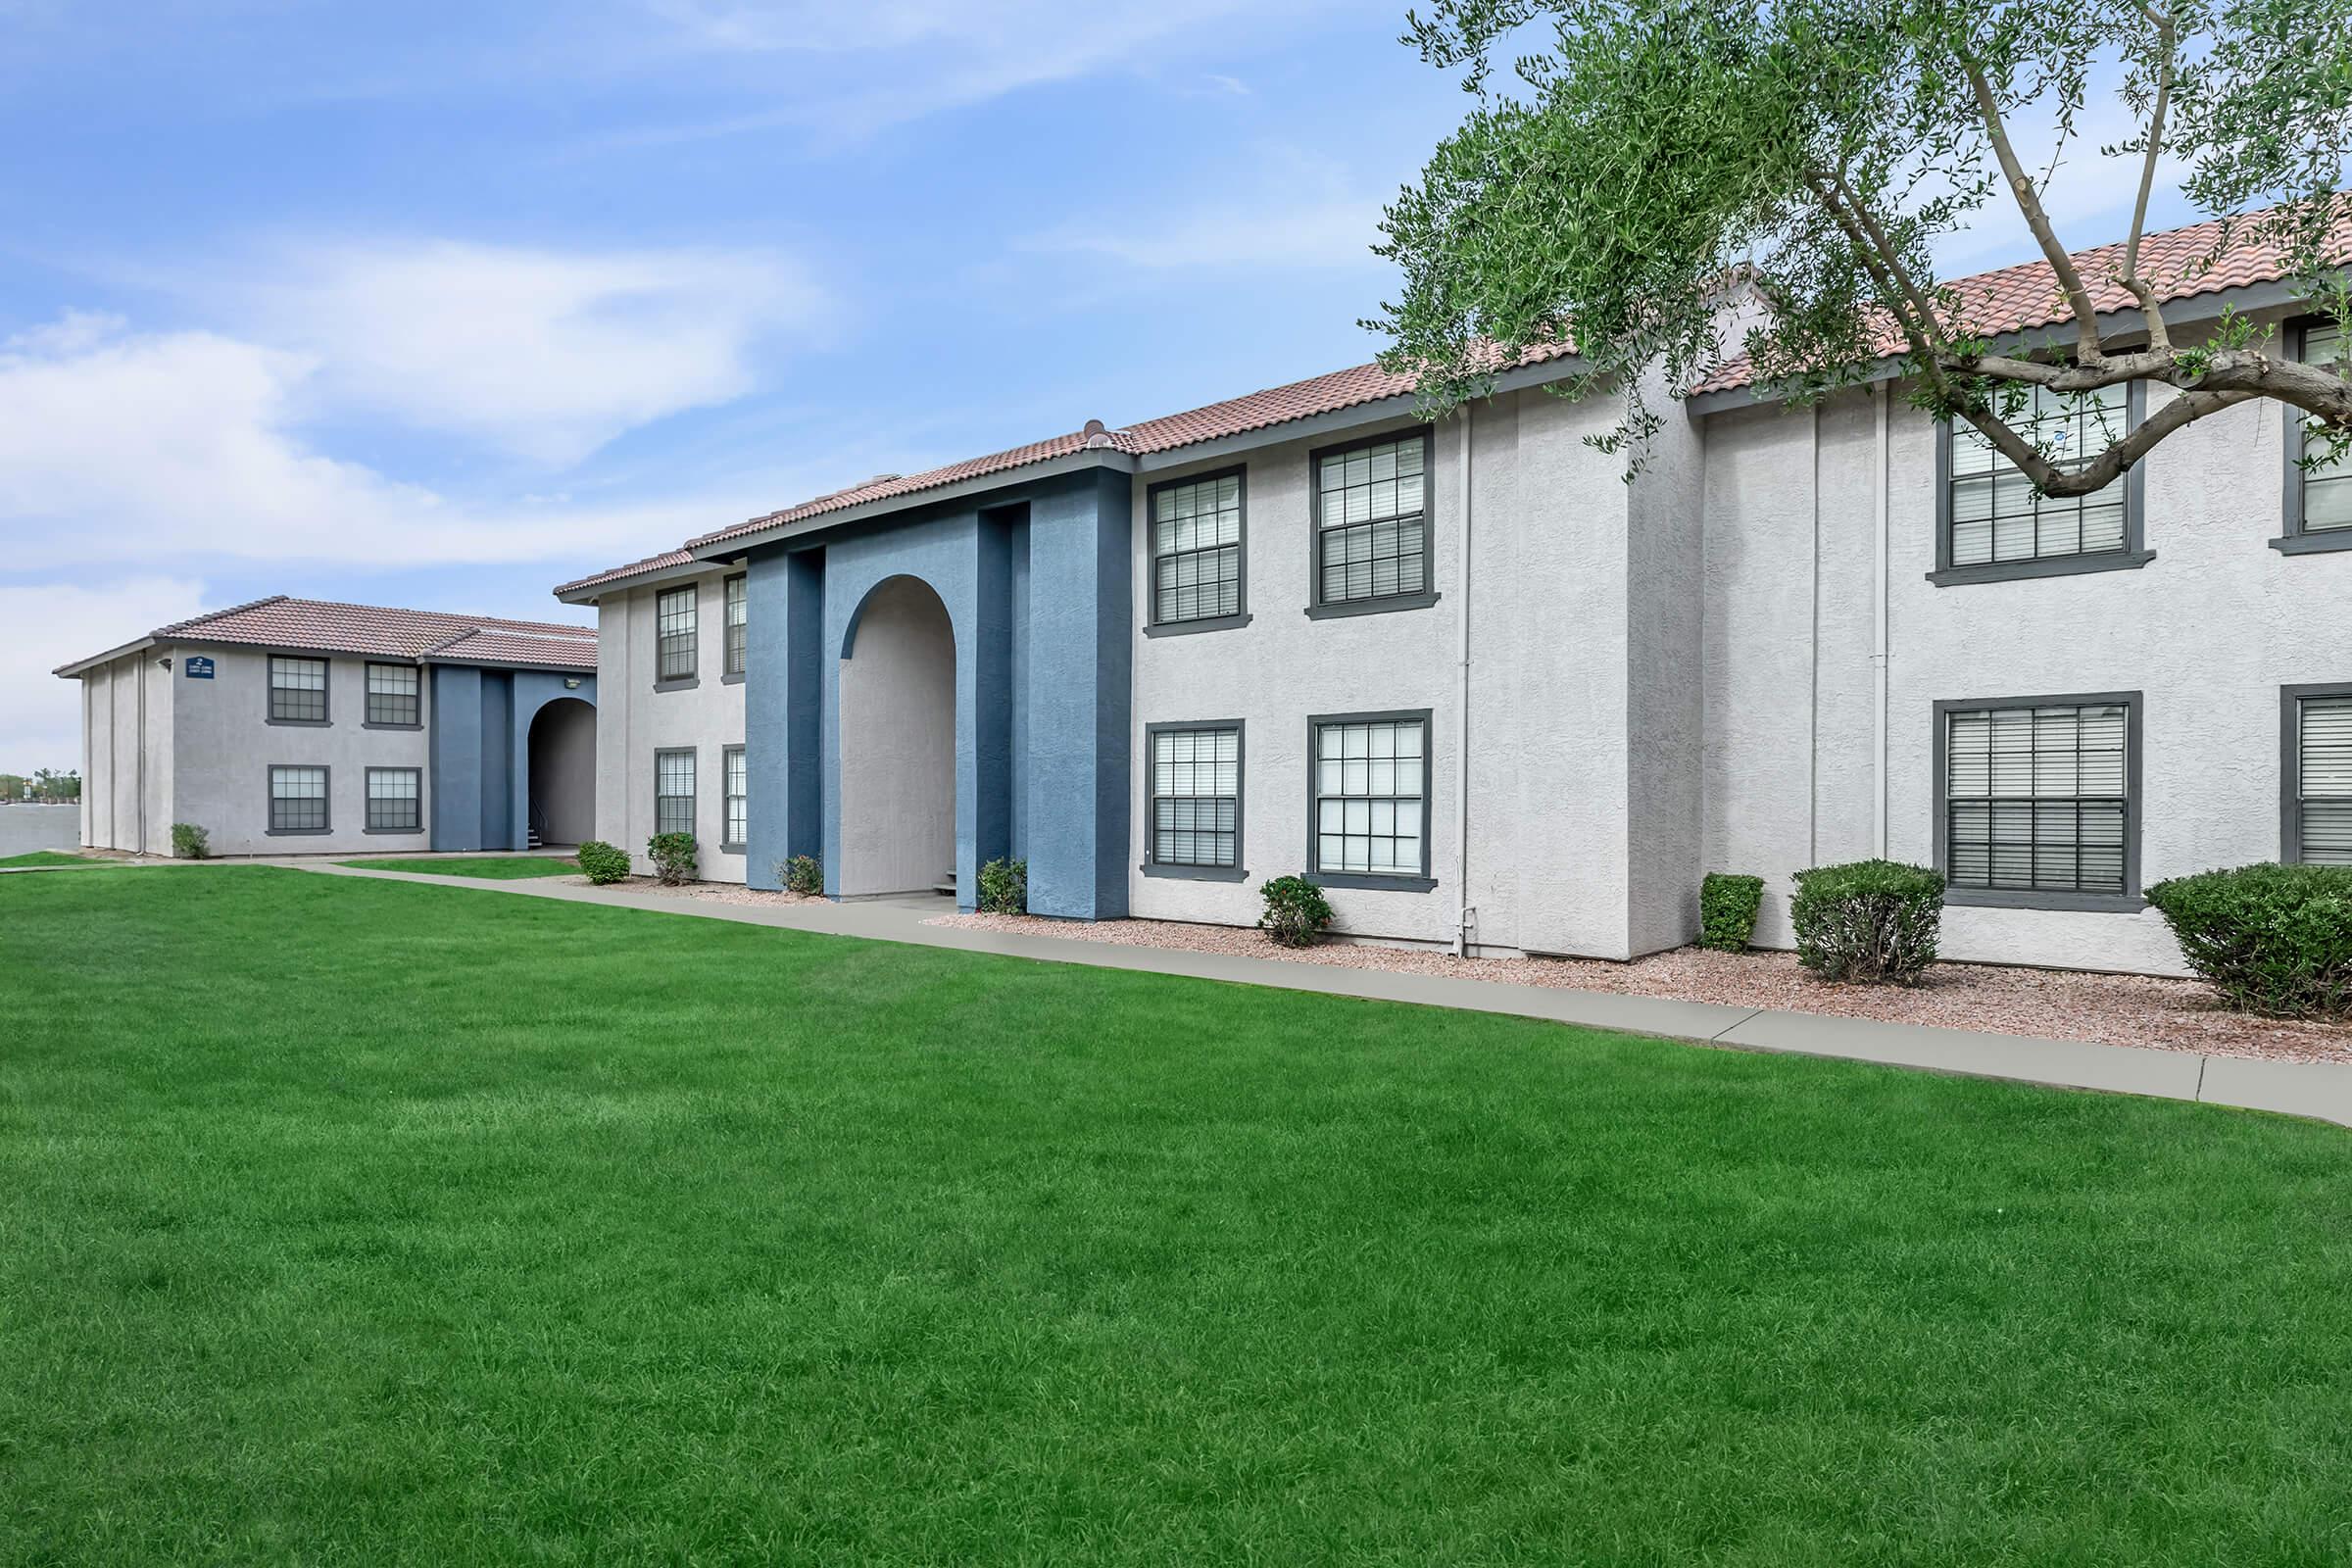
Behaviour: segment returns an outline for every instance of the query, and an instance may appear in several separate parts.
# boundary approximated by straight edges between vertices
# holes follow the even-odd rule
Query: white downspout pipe
[[[1469,796],[1469,711],[1471,677],[1470,608],[1472,511],[1472,406],[1465,403],[1458,413],[1457,537],[1455,582],[1457,661],[1456,719],[1455,723],[1456,884],[1459,904],[1454,950],[1457,956],[1466,956],[1476,911],[1470,901],[1468,870],[1470,814]]]
[[[1889,633],[1890,502],[1890,386],[1884,378],[1874,384],[1876,454],[1874,472],[1875,548],[1873,686],[1874,737],[1873,857],[1886,858],[1888,847]]]
[[[1808,748],[1807,757],[1808,831],[1807,867],[1820,864],[1818,837],[1819,803],[1818,780],[1819,748],[1821,537],[1821,406],[1817,400],[1810,407],[1811,481],[1808,662]]]

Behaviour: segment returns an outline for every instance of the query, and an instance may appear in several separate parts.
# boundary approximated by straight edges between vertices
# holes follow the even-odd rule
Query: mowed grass
[[[719,921],[260,867],[140,878],[0,879],[0,1562],[1802,1564],[2341,1563],[2352,1549],[2352,1136],[2286,1118],[1636,1041],[1525,1021],[787,933]]]
[[[568,858],[512,857],[466,857],[346,860],[336,863],[354,868],[500,880],[513,880],[580,874],[577,863]]]
[[[0,869],[35,867],[91,867],[124,863],[94,859],[63,852],[49,851],[35,851],[0,858]]]

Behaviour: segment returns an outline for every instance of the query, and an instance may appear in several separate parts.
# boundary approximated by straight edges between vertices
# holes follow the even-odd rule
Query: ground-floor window
[[[722,751],[722,848],[739,853],[748,841],[748,771],[745,747],[732,745]]]
[[[1938,704],[1942,865],[1951,889],[2034,897],[2122,899],[2135,893],[2136,785],[2135,694]]]
[[[2285,694],[2286,744],[2283,758],[2289,771],[2284,797],[2287,818],[2283,826],[2283,858],[2303,863],[2352,865],[2352,684],[2288,688]]]
[[[371,768],[366,771],[367,807],[367,829],[372,832],[409,832],[421,830],[421,772],[415,768]]]
[[[1151,863],[1167,867],[1238,868],[1242,784],[1242,725],[1237,722],[1191,726],[1152,726],[1150,732],[1151,801]]]
[[[655,833],[694,833],[695,823],[696,753],[692,750],[662,750],[656,753],[656,797]]]
[[[322,766],[295,765],[272,765],[269,770],[269,832],[273,833],[325,833],[330,826],[328,769]]]
[[[1310,870],[1321,877],[1360,877],[1380,882],[1426,878],[1429,874],[1429,846],[1425,828],[1425,808],[1429,789],[1428,711],[1319,716],[1309,722],[1310,771],[1313,818],[1310,846]]]

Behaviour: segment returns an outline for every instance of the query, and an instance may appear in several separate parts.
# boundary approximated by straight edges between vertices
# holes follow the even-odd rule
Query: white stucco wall
[[[1934,427],[1897,397],[1891,401],[1888,446],[1887,854],[1924,864],[1934,857],[1933,704],[1938,700],[2142,691],[2142,881],[2279,856],[2279,686],[2352,679],[2352,554],[2285,556],[2266,546],[2280,531],[2282,414],[2258,404],[2220,414],[2166,440],[2144,463],[2145,544],[2158,558],[2142,569],[1939,587],[1925,580],[1936,554]],[[1820,594],[1813,596],[1812,414],[1757,409],[1706,418],[1707,867],[1764,874],[1769,892],[1759,941],[1786,946],[1788,872],[1868,854],[1877,765],[1871,691],[1874,419],[1867,393],[1843,398],[1821,413]],[[1953,958],[2180,973],[2180,955],[2159,915],[1952,906],[1945,912],[1943,953]]]
[[[839,681],[840,777],[840,864],[835,870],[835,888],[844,897],[930,890],[953,876],[956,868],[956,649],[948,612],[932,588],[910,577],[878,586],[862,608],[849,658],[841,662]]]
[[[173,795],[172,709],[176,668],[168,672],[157,662],[172,651],[152,648],[93,667],[82,675],[83,733],[81,841],[85,846],[147,854],[169,854]]]
[[[598,603],[599,636],[596,837],[628,851],[639,874],[652,874],[644,847],[654,831],[655,754],[658,750],[692,748],[696,753],[696,828],[701,875],[706,881],[744,882],[745,856],[721,852],[723,749],[745,741],[744,685],[724,678],[723,581],[728,572],[717,567],[692,577],[606,594]],[[655,691],[657,593],[684,580],[699,584],[696,685],[683,689]]]

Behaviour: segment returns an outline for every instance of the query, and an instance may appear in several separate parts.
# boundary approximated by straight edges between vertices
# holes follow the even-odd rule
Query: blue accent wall
[[[829,893],[839,894],[841,735],[840,661],[854,653],[857,621],[873,589],[896,576],[914,577],[933,589],[948,612],[956,655],[956,863],[959,906],[970,909],[980,863],[1003,855],[1028,858],[1031,911],[1074,918],[1110,918],[1126,913],[1131,677],[1131,481],[1126,474],[1098,468],[997,490],[986,507],[946,504],[756,552],[747,564],[751,626],[746,694],[751,824],[749,881],[774,887],[773,862],[787,854],[820,853]]]
[[[527,847],[529,788],[529,734],[532,721],[547,703],[568,697],[596,705],[596,678],[533,670],[433,664],[429,710],[430,848],[435,851],[521,850]],[[579,681],[577,688],[566,688],[566,678]]]

